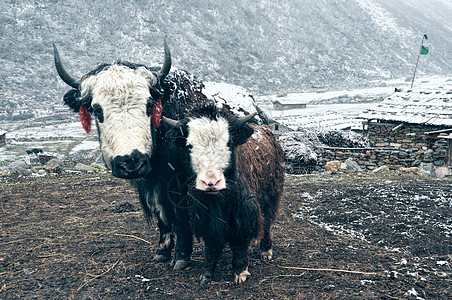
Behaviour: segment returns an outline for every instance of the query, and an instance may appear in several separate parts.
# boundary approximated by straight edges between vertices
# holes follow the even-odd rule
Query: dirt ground
[[[273,226],[274,258],[271,262],[261,262],[257,249],[252,252],[249,269],[252,276],[244,285],[235,285],[230,265],[231,255],[229,249],[225,250],[212,283],[204,287],[199,282],[203,259],[202,242],[196,242],[191,266],[186,270],[173,272],[169,264],[152,262],[158,235],[155,222],[149,225],[144,221],[136,193],[127,181],[114,178],[108,174],[64,174],[39,178],[22,178],[0,177],[0,211],[1,225],[0,248],[0,299],[306,299],[452,299],[452,293],[452,214],[451,203],[452,179],[435,180],[395,173],[382,175],[346,174],[287,176],[285,193],[277,223]]]

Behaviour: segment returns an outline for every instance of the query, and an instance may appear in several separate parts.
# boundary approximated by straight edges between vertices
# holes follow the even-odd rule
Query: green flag
[[[420,55],[424,55],[428,54],[429,50],[429,48],[425,46],[421,45],[423,46],[421,46]]]

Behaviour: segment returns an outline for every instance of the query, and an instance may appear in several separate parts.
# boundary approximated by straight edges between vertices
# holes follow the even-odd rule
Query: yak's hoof
[[[201,275],[201,276],[200,280],[201,279],[200,283],[201,285],[205,285],[209,283],[211,281],[211,277],[210,276],[206,276],[205,274],[203,275]]]
[[[190,265],[191,262],[188,260],[178,260],[174,262],[173,269],[175,271],[181,270],[185,269],[188,265]]]
[[[241,284],[244,283],[251,274],[249,272],[247,267],[246,269],[241,272],[241,273],[237,275],[236,273],[235,278],[234,282],[237,284]]]
[[[272,249],[267,250],[269,251],[265,251],[261,252],[261,259],[264,260],[271,260],[273,256],[273,252]]]
[[[156,262],[164,262],[169,260],[170,258],[169,256],[161,255],[162,254],[158,254],[154,256],[153,259]]]

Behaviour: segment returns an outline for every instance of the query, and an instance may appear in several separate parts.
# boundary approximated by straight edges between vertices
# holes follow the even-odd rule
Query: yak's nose
[[[141,177],[150,173],[152,168],[151,169],[150,162],[148,156],[142,153],[135,149],[130,155],[116,156],[113,160],[111,164],[112,171],[112,175],[120,178],[124,178],[129,179]]]
[[[208,190],[213,191],[220,190],[221,182],[223,180],[219,179],[214,179],[213,181],[209,181],[207,182],[203,180],[201,180],[202,190]]]

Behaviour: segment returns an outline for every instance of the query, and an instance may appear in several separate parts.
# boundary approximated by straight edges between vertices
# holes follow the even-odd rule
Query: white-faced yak
[[[78,80],[68,74],[63,66],[57,49],[54,44],[54,58],[57,71],[62,80],[73,88],[64,95],[64,103],[78,113],[85,130],[89,132],[91,124],[91,116],[94,116],[104,161],[115,177],[131,179],[137,188],[142,207],[148,220],[154,214],[157,218],[160,235],[159,245],[154,260],[159,261],[169,260],[174,246],[174,233],[177,237],[173,263],[175,269],[185,268],[189,263],[192,250],[192,240],[193,236],[189,223],[189,216],[186,209],[177,209],[182,205],[186,195],[185,174],[175,145],[165,141],[165,132],[171,128],[160,122],[162,114],[170,118],[183,118],[189,107],[195,103],[205,101],[205,97],[201,92],[202,84],[184,71],[170,72],[171,64],[170,51],[165,41],[164,47],[165,57],[162,68],[150,68],[144,65],[122,62],[101,65]]]
[[[189,202],[190,220],[195,236],[205,242],[205,265],[201,280],[202,285],[211,281],[220,255],[227,242],[233,254],[232,265],[235,282],[239,284],[245,282],[250,274],[248,270],[250,242],[260,238],[261,257],[268,260],[272,258],[272,244],[270,228],[276,217],[284,183],[283,151],[268,126],[259,126],[246,124],[255,115],[248,115],[239,119],[229,112],[219,109],[213,104],[205,104],[194,108],[183,120],[178,121],[165,118],[163,120],[175,128],[167,134],[182,149],[193,176],[192,181],[189,185]]]

